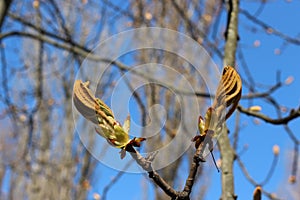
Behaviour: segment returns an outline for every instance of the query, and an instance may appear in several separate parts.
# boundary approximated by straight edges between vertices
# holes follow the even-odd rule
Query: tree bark
[[[221,177],[222,183],[222,192],[221,199],[223,200],[236,199],[236,196],[234,192],[234,183],[233,164],[235,155],[230,143],[230,141],[227,132],[227,128],[224,128],[221,132],[220,136],[218,140],[219,147],[222,161],[222,173]],[[224,66],[231,65],[229,66],[235,67],[235,58],[237,46],[238,38],[238,20],[239,0],[228,0],[228,14],[227,29],[225,34],[226,40],[224,56],[223,62]]]

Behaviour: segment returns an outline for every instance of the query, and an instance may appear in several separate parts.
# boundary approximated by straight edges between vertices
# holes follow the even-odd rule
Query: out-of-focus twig
[[[292,43],[296,45],[300,45],[300,40],[295,38],[293,38],[277,30],[271,26],[260,20],[256,17],[252,15],[247,11],[243,9],[240,9],[240,13],[246,17],[254,23],[260,26],[271,33],[281,38],[290,43]]]
[[[243,107],[239,105],[238,108],[239,111],[245,114],[256,117],[263,120],[268,123],[270,123],[276,125],[288,124],[291,121],[299,117],[300,117],[300,107],[296,110],[291,110],[290,114],[287,116],[283,118],[275,119],[269,117],[261,113],[252,111],[248,109],[244,108]]]

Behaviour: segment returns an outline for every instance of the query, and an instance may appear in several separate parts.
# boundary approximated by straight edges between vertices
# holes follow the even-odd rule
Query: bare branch
[[[227,132],[225,128],[221,131],[218,143],[221,155],[222,163],[222,178],[221,176],[222,184],[222,192],[221,199],[225,200],[229,199],[233,200],[237,198],[234,192],[234,185],[233,164],[235,155],[230,143]],[[238,22],[239,4],[239,0],[228,0],[227,28],[225,34],[226,41],[225,48],[223,63],[224,67],[225,66],[229,65],[235,67],[235,58],[237,46],[238,38]]]
[[[149,178],[153,179],[154,182],[169,196],[173,198],[174,197],[178,196],[178,192],[173,189],[161,176],[152,168],[151,161],[146,160],[145,158],[140,155],[140,153],[135,150],[132,146],[133,145],[129,145],[126,150],[129,151],[132,157],[144,170],[148,172]]]
[[[296,110],[292,109],[289,115],[283,118],[275,119],[269,117],[261,113],[252,111],[248,109],[246,109],[239,105],[238,108],[239,111],[245,114],[256,117],[265,121],[265,122],[277,125],[288,124],[290,121],[295,119],[299,117],[300,115],[300,107]]]
[[[250,175],[245,166],[241,160],[239,156],[236,156],[236,161],[237,159],[238,164],[247,180],[254,186],[259,186],[259,185]],[[266,191],[261,188],[262,192],[271,199],[274,200],[281,200],[278,198],[274,197],[274,195],[273,194]]]
[[[300,45],[300,40],[295,38],[293,38],[287,35],[282,33],[279,31],[275,29],[271,26],[265,23],[254,16],[250,14],[250,13],[243,9],[240,9],[240,13],[242,14],[250,20],[256,24],[260,26],[264,29],[269,31],[271,33],[287,41],[288,42],[292,43],[296,45]]]

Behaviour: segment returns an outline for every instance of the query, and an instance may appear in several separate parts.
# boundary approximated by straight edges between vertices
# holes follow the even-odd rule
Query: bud
[[[292,76],[291,76],[287,77],[287,79],[285,81],[286,86],[287,85],[291,84],[294,80],[294,77]]]
[[[288,183],[294,184],[296,181],[296,176],[294,175],[292,175],[290,176],[288,181],[290,182]]]
[[[274,51],[275,56],[276,55],[280,55],[281,54],[281,50],[279,48],[275,48]]]
[[[259,186],[257,186],[254,191],[253,194],[253,200],[261,200],[261,192],[262,194],[261,187]]]
[[[20,116],[19,114],[19,119],[21,122],[25,122],[27,119],[26,115],[25,114],[21,114]]]
[[[271,199],[277,199],[277,195],[275,193],[271,193],[270,196]]]
[[[218,168],[221,168],[222,162],[221,158],[220,160],[219,158],[216,163]]]
[[[259,47],[261,43],[260,40],[255,40],[253,44],[255,48],[256,47]]]
[[[271,34],[275,31],[270,27],[269,26],[266,30],[266,32],[269,34]]]
[[[278,145],[274,145],[273,148],[273,152],[276,157],[278,155],[280,151],[280,147]]]
[[[49,106],[55,105],[54,104],[55,102],[53,98],[49,98],[47,102]]]
[[[98,193],[94,193],[93,195],[93,199],[96,200],[100,200],[100,195]]]
[[[88,0],[81,0],[82,4],[84,4],[84,5],[88,3]]]
[[[258,118],[254,118],[253,120],[254,124],[259,125],[261,124],[261,122]]]
[[[150,12],[146,12],[144,16],[145,18],[146,19],[150,21],[152,18],[153,17],[151,13]]]
[[[87,190],[90,189],[90,182],[89,181],[85,179],[82,183],[82,185],[83,189]]]
[[[39,1],[38,0],[34,0],[33,2],[33,6],[36,10],[39,6]]]
[[[288,108],[284,106],[280,106],[280,110],[283,112],[287,112]]]
[[[203,17],[204,20],[208,23],[210,23],[212,20],[212,16],[208,14],[204,14]]]
[[[259,106],[251,106],[249,109],[250,111],[255,112],[259,112],[263,109]]]

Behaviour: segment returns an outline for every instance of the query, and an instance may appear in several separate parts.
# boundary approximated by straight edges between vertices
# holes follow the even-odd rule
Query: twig
[[[259,185],[250,175],[245,166],[241,160],[239,156],[236,156],[236,159],[240,167],[240,168],[248,181],[253,185],[255,186],[259,186]],[[265,195],[271,199],[276,200],[281,200],[278,198],[274,197],[274,195],[273,194],[266,191],[261,188],[263,193],[265,194],[263,195]]]
[[[267,116],[261,113],[255,112],[248,109],[246,109],[239,105],[237,108],[239,111],[245,114],[256,117],[265,121],[265,122],[277,125],[288,124],[290,121],[295,119],[299,117],[300,115],[300,107],[296,110],[291,110],[290,114],[287,116],[283,118],[274,119]]]
[[[222,161],[222,172],[221,176],[222,186],[222,192],[221,199],[225,200],[229,199],[233,200],[237,198],[234,192],[234,184],[233,180],[234,180],[233,164],[235,155],[231,145],[229,139],[227,132],[227,128],[221,131],[220,136],[218,142],[219,147]],[[238,24],[239,4],[239,0],[229,0],[228,3],[227,26],[225,34],[226,41],[224,54],[223,65],[226,66],[228,65],[235,66],[235,58],[238,40],[239,36],[238,35]]]
[[[154,182],[169,196],[173,198],[178,196],[178,192],[173,189],[155,170],[153,168],[150,161],[146,160],[139,152],[134,149],[132,145],[128,145],[126,149],[137,163],[139,165],[146,171],[148,172],[148,174],[149,178],[153,179]]]
[[[201,153],[205,147],[206,142],[202,142],[197,149],[193,157],[193,162],[192,162],[188,177],[186,180],[185,186],[183,191],[181,195],[184,196],[189,196],[192,190],[192,187],[194,183],[198,168],[201,160],[200,155],[201,157]]]
[[[244,95],[243,94],[242,99],[249,99],[260,98],[264,98],[268,96],[272,93],[274,92],[282,86],[282,83],[280,82],[278,83],[277,83],[266,91],[264,92],[258,93],[254,93],[246,95]]]
[[[300,40],[295,38],[293,38],[278,31],[269,25],[264,22],[260,20],[256,17],[252,15],[248,12],[246,10],[240,9],[240,13],[242,14],[254,23],[260,26],[266,30],[270,30],[273,34],[287,41],[288,42],[292,43],[296,45],[300,45]]]

